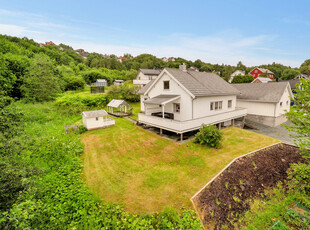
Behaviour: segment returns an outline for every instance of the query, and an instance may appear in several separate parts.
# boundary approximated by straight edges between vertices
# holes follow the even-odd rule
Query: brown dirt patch
[[[218,177],[196,196],[193,200],[203,224],[210,229],[221,229],[223,225],[227,225],[230,229],[234,228],[232,224],[238,220],[238,217],[250,208],[250,199],[259,197],[263,194],[265,189],[274,187],[279,181],[283,181],[288,177],[286,172],[290,165],[290,164],[303,161],[303,158],[301,157],[299,148],[281,143],[257,152],[237,160],[231,165]]]

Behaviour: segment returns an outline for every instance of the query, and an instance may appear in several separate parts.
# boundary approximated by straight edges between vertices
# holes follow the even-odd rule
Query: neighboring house
[[[106,80],[107,79],[97,79],[96,83],[94,84],[98,87],[99,86],[108,86],[108,84]]]
[[[51,41],[50,42],[40,43],[40,47],[45,46],[50,46],[48,45],[57,46],[56,44]]]
[[[160,69],[140,69],[137,75],[136,79],[133,80],[133,84],[136,85],[140,86],[144,86],[152,80],[158,77],[158,76],[162,70]]]
[[[246,109],[236,108],[236,97],[240,92],[220,77],[213,73],[190,71],[177,69],[165,68],[158,77],[150,82],[138,92],[141,96],[141,112],[138,119],[139,123],[159,128],[161,133],[165,130],[171,131],[181,135],[181,141],[183,137],[183,133],[199,129],[204,124],[208,125],[217,124],[226,126],[231,125],[233,120],[239,118],[246,116]]]
[[[243,75],[241,76],[245,75],[245,71],[241,70],[236,70],[235,72],[231,74],[231,76],[229,80],[229,83],[231,83],[234,77],[238,75]]]
[[[267,74],[269,78],[273,80],[274,78],[274,73],[267,69],[257,67],[255,68],[248,73],[251,74],[254,78],[255,79],[260,76],[264,74]]]
[[[293,79],[310,79],[310,75],[304,74],[300,74]]]
[[[124,80],[114,80],[113,84],[117,86],[122,85],[124,84]]]
[[[189,71],[194,71],[199,72],[199,69],[197,67],[193,67],[193,66],[187,69]]]
[[[168,58],[164,57],[160,59],[163,60],[161,61],[168,62]]]
[[[86,111],[82,112],[83,124],[88,130],[96,129],[106,127],[115,125],[115,120],[108,117],[108,113],[104,110],[98,110],[94,111]]]
[[[234,87],[242,93],[237,96],[237,107],[247,108],[247,119],[273,127],[277,126],[282,123],[286,121],[285,113],[290,110],[290,100],[293,96],[290,86],[288,82],[274,82],[266,84],[253,84],[249,83],[239,84],[233,84]]]
[[[258,77],[251,82],[252,83],[266,83],[271,82],[273,81],[269,78],[265,77]]]

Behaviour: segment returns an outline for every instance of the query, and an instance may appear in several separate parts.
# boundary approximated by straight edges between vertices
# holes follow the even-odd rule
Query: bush
[[[108,95],[115,99],[121,99],[132,102],[139,102],[140,100],[140,95],[138,94],[137,93],[139,89],[137,86],[129,84],[123,84],[125,85],[117,86],[113,86],[109,87]]]
[[[195,136],[194,142],[202,145],[206,145],[210,147],[216,148],[220,148],[222,139],[223,139],[222,134],[214,125],[210,125],[210,126],[203,125],[203,126]]]
[[[98,94],[94,95],[86,94],[67,94],[64,96],[60,97],[56,99],[55,104],[57,106],[73,112],[81,112],[84,110],[94,109],[98,108],[99,109],[103,109],[107,104],[109,100],[109,97],[105,94]]]
[[[84,79],[82,77],[76,76],[68,76],[64,78],[65,84],[65,89],[66,91],[71,90],[80,90],[84,89],[85,83]]]
[[[254,79],[255,78],[251,75],[237,75],[233,78],[232,83],[249,83],[253,81]]]
[[[300,164],[296,164],[292,165],[290,169],[288,171],[288,184],[291,189],[294,190],[302,192],[304,192],[309,195],[310,191],[310,166],[309,164],[301,163]]]

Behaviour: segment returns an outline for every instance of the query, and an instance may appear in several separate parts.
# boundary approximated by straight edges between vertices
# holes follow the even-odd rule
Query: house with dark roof
[[[290,110],[290,100],[293,96],[289,82],[273,82],[266,84],[250,84],[252,83],[234,84],[232,85],[241,93],[237,95],[237,107],[247,108],[247,114],[246,119],[254,121],[269,126],[273,127],[277,126],[286,121],[285,113]]]
[[[204,72],[188,71],[184,68],[178,69],[165,68],[158,77],[152,80],[139,91],[141,98],[141,112],[138,119],[139,123],[159,128],[161,133],[164,129],[181,135],[181,140],[184,133],[201,128],[203,124],[208,125],[215,124],[221,126],[227,126],[233,124],[235,119],[245,117],[247,113],[246,109],[236,107],[236,99],[240,92],[216,74]]]
[[[258,77],[265,75],[267,76],[265,77],[268,77],[273,80],[274,78],[274,73],[271,71],[270,70],[258,67],[255,68],[248,73],[253,76],[255,80]]]
[[[158,77],[159,74],[161,73],[162,69],[140,69],[137,75],[136,79],[133,80],[133,84],[136,85],[143,87],[144,86],[152,80]]]

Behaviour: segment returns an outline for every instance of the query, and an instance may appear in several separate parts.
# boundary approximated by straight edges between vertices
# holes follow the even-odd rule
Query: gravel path
[[[294,134],[293,132],[289,132],[284,126],[280,125],[276,127],[271,127],[263,125],[262,124],[247,120],[245,122],[257,128],[257,130],[255,129],[246,128],[254,132],[258,133],[275,138],[282,141],[290,144],[294,144],[294,141],[290,134]],[[290,126],[294,125],[289,121],[288,121],[283,124]]]

